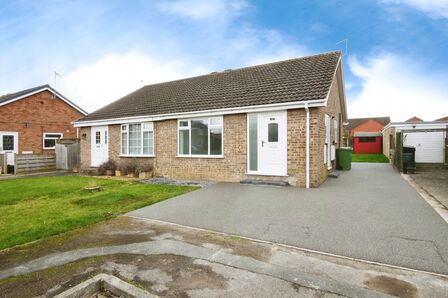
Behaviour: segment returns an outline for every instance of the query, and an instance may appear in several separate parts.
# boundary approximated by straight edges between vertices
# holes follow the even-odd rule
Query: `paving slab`
[[[342,172],[338,179],[329,179],[320,187],[315,189],[285,188],[243,185],[232,183],[220,183],[128,213],[129,216],[152,219],[264,240],[327,253],[359,259],[443,274],[448,274],[448,225],[414,189],[388,164],[353,163],[351,172]]]

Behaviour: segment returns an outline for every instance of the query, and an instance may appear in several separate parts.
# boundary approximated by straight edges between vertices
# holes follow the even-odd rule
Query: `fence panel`
[[[5,174],[7,169],[6,166],[6,155],[4,154],[0,154],[0,174]]]
[[[72,170],[79,167],[80,161],[80,146],[79,142],[75,142],[71,143],[65,142],[67,143],[60,143],[56,144],[56,150],[55,148],[56,156],[56,168],[66,170]]]
[[[15,174],[19,174],[32,172],[36,172],[50,170],[56,170],[56,157],[53,155],[26,154],[15,154]]]
[[[402,172],[403,170],[403,162],[402,158],[403,148],[403,142],[402,137],[403,139],[403,133],[401,132],[397,132],[396,135],[396,141],[394,155],[394,163],[393,161],[394,166],[398,171]]]

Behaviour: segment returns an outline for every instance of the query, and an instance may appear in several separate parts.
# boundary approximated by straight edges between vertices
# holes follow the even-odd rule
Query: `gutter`
[[[82,127],[130,123],[147,122],[186,118],[218,116],[233,114],[282,110],[305,108],[305,106],[310,107],[321,107],[326,105],[327,98],[323,99],[294,102],[272,104],[252,106],[229,108],[210,110],[176,113],[154,115],[152,116],[138,116],[103,119],[99,120],[83,121],[81,120],[73,122],[74,127]]]
[[[310,187],[310,154],[309,150],[310,146],[310,113],[308,105],[308,103],[305,103],[306,117],[306,188],[309,189]]]

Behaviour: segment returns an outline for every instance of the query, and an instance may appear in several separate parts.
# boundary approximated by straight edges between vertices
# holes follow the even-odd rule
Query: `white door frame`
[[[287,111],[272,111],[270,112],[252,113],[247,115],[247,173],[250,175],[278,176],[287,176]],[[257,161],[258,167],[257,171],[250,170],[249,160],[250,162],[249,125],[249,115],[257,115]],[[272,123],[278,123],[278,142],[269,142],[268,137],[268,126],[270,117],[275,118]],[[269,168],[269,162],[272,161],[273,157],[275,157],[278,164],[276,168],[273,167]]]
[[[108,151],[109,139],[108,126],[91,126],[91,167],[97,167],[108,160]],[[99,143],[97,143],[96,132],[99,132]]]
[[[18,154],[19,141],[19,137],[18,132],[4,131],[0,131],[0,153],[2,153],[6,154],[7,158],[7,164],[10,165],[14,165],[14,154]],[[3,137],[4,135],[11,136],[13,136],[13,140],[14,150],[6,150],[8,151],[3,150],[2,145],[3,147]]]

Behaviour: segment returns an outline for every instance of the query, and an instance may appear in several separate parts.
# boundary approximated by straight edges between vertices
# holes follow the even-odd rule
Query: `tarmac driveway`
[[[328,253],[438,273],[448,274],[448,225],[419,195],[406,181],[387,164],[354,163],[350,172],[342,173],[338,179],[329,179],[320,188],[307,190],[290,187],[286,188],[251,186],[228,183],[221,183],[131,212],[127,215],[152,219],[280,243]]]

